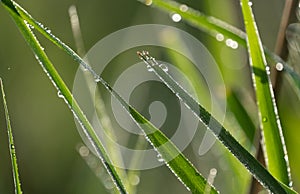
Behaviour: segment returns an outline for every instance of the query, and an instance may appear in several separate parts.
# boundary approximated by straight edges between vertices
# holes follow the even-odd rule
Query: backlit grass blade
[[[18,28],[24,37],[26,41],[32,50],[43,69],[48,76],[52,83],[58,91],[63,97],[64,100],[80,124],[85,134],[90,140],[98,155],[101,159],[103,164],[106,168],[118,190],[122,193],[127,193],[125,188],[122,182],[110,160],[102,144],[97,137],[94,130],[82,111],[64,82],[45,53],[43,49],[30,29],[28,25],[21,16],[17,13],[12,5],[9,0],[4,0],[2,2],[14,20]]]
[[[254,85],[259,112],[260,125],[263,132],[264,148],[267,167],[272,175],[284,184],[288,185],[290,184],[289,163],[285,144],[281,126],[276,104],[269,75],[270,71],[266,61],[258,31],[251,8],[252,3],[247,0],[241,0],[241,4],[247,36],[247,44],[249,55],[249,59],[252,70],[253,85]]]
[[[241,30],[223,21],[212,16],[208,16],[199,11],[185,5],[176,2],[171,0],[137,0],[147,5],[150,5],[168,13],[176,13],[180,14],[183,20],[192,26],[201,30],[208,34],[217,39],[221,37],[222,40],[231,39],[235,41],[240,45],[246,47],[246,34]],[[264,51],[266,55],[267,59],[271,65],[280,64],[279,67],[283,66],[283,69],[279,68],[286,72],[296,84],[299,91],[300,89],[300,75],[295,72],[287,63],[278,56],[270,51],[264,46]]]
[[[167,85],[180,100],[182,100],[191,111],[195,113],[195,114],[203,124],[207,126],[227,149],[251,172],[254,177],[261,182],[263,186],[270,190],[271,192],[280,194],[285,193],[295,193],[295,192],[282,186],[281,183],[276,180],[256,159],[242,146],[234,138],[225,128],[188,93],[166,72],[160,66],[153,57],[148,54],[148,52],[138,52],[138,54],[143,61],[147,64],[148,68],[152,68],[153,72]]]
[[[4,86],[1,78],[0,77],[0,81],[2,97],[4,108],[6,123],[7,127],[8,137],[9,148],[11,159],[12,167],[14,182],[15,190],[15,194],[22,194],[21,186],[21,182],[19,178],[19,176],[17,160],[16,152],[14,142],[12,130],[9,116],[7,104],[5,96]]]

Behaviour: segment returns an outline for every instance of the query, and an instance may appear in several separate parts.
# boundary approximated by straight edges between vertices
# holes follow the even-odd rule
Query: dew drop
[[[11,149],[15,149],[15,148],[14,144],[11,144]]]
[[[233,49],[237,49],[238,47],[238,43],[235,41],[233,41],[231,45],[232,50]]]
[[[267,117],[263,117],[262,120],[263,122],[267,122],[268,120],[268,118]]]
[[[153,68],[151,65],[147,65],[147,71],[151,72],[155,70]]]
[[[159,66],[163,71],[167,72],[168,70],[168,69],[167,65],[163,64],[160,64]]]
[[[174,13],[174,15],[173,13],[171,17],[174,22],[178,22],[182,20],[180,19],[182,19],[180,14],[176,13]]]
[[[9,68],[8,66],[7,70],[11,70],[10,66]]]
[[[33,27],[32,25],[27,23],[27,25],[30,29],[34,29],[34,25]]]
[[[215,178],[217,173],[217,169],[215,168],[211,168],[213,169],[210,169],[209,175],[207,179],[207,184],[205,185],[205,189],[204,193],[206,194],[207,193],[211,193],[211,185],[213,185],[214,181]]]
[[[217,172],[217,169],[216,168],[212,168],[210,171],[210,175],[215,176],[216,176]]]
[[[99,76],[96,76],[95,78],[95,82],[100,82],[101,80]]]
[[[89,154],[89,150],[86,146],[82,146],[79,148],[79,152],[82,157],[87,157]]]
[[[270,67],[268,66],[266,66],[266,72],[269,76],[270,74]]]
[[[185,12],[188,10],[188,6],[184,4],[183,4],[179,6],[180,11]]]
[[[114,188],[114,183],[109,179],[111,178],[107,178],[104,182],[104,187],[105,185],[106,189],[109,189],[110,190]]]
[[[283,69],[283,64],[279,62],[276,64],[276,70],[278,71],[282,71]]]
[[[47,28],[45,28],[45,29],[47,33],[51,33],[51,30]]]
[[[251,7],[253,4],[251,1],[247,3],[249,4],[248,5]]]
[[[140,181],[140,180],[139,176],[135,175],[134,175],[130,177],[130,181],[131,185],[138,185]]]
[[[160,154],[159,155],[158,153],[157,158],[159,162],[164,162],[164,160]]]
[[[219,32],[216,36],[216,40],[219,41],[223,41],[224,39],[224,35],[220,33]]]
[[[226,45],[227,46],[233,49],[237,49],[238,47],[238,43],[235,41],[231,39],[228,39],[225,41]]]
[[[59,98],[64,98],[63,93],[62,95],[61,91],[58,91],[57,94]]]
[[[149,6],[152,5],[152,0],[145,0],[145,5]]]

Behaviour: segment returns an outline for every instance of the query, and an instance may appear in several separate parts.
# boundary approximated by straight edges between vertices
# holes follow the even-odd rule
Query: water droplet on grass
[[[95,82],[100,82],[101,80],[100,75],[99,77],[98,75],[94,77]]]
[[[144,4],[145,2],[145,5],[149,6],[152,5],[152,0],[145,0]]]
[[[251,1],[247,3],[249,4],[248,5],[251,7],[253,4]]]
[[[269,76],[270,74],[270,67],[268,66],[266,66],[266,72]]]
[[[188,10],[188,6],[184,4],[183,4],[179,6],[180,11],[185,12]]]
[[[58,91],[57,94],[59,98],[64,98],[63,93],[62,95],[61,91]]]
[[[178,22],[182,20],[180,19],[182,19],[180,14],[176,13],[175,13],[171,15],[171,17],[174,22]]]
[[[138,185],[140,181],[140,180],[139,176],[135,175],[134,175],[130,177],[130,181],[131,185]]]
[[[264,122],[268,122],[268,118],[267,117],[263,117],[262,120]]]
[[[168,69],[167,65],[163,64],[160,64],[159,67],[162,68],[163,71],[167,72],[168,70]]]
[[[164,162],[164,160],[160,154],[159,155],[158,153],[157,158],[159,162]]]
[[[89,150],[86,146],[82,146],[79,148],[79,152],[82,157],[87,157],[89,154]]]
[[[219,41],[223,41],[224,39],[224,35],[220,33],[219,32],[216,36],[216,40]]]
[[[278,62],[276,65],[276,69],[279,71],[282,71],[283,69],[284,68],[282,63]]]
[[[227,46],[233,49],[237,49],[238,47],[238,43],[235,41],[231,39],[228,39],[225,41],[226,45]]]
[[[147,71],[151,72],[155,70],[153,68],[151,65],[147,65]]]

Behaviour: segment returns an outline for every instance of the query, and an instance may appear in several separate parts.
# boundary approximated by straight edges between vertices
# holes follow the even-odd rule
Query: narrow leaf
[[[166,72],[162,69],[155,59],[148,54],[149,53],[144,51],[142,52],[138,52],[138,54],[142,60],[146,63],[148,67],[152,68],[154,73],[169,87],[178,98],[184,102],[187,107],[195,114],[204,125],[208,127],[226,148],[249,170],[256,179],[262,183],[262,185],[274,193],[282,194],[283,193],[296,193],[290,189],[285,190],[281,183],[276,180],[254,157],[242,146],[234,138],[225,128],[188,93]]]
[[[265,56],[263,50],[262,45],[254,18],[251,7],[252,3],[247,0],[241,0],[242,11],[243,13],[245,26],[247,33],[247,44],[252,72],[253,84],[256,92],[256,96],[259,112],[260,125],[263,132],[264,144],[264,148],[267,166],[271,174],[284,184],[289,185],[290,181],[289,166],[288,157],[285,144],[281,126],[276,104],[269,75],[270,73],[269,67],[266,62]]]
[[[12,130],[9,116],[7,104],[5,94],[4,87],[1,77],[0,80],[1,90],[3,102],[5,114],[5,117],[7,126],[8,138],[10,155],[11,159],[12,167],[14,182],[15,190],[15,194],[22,194],[21,186],[21,182],[19,176],[17,160],[16,152],[14,142]]]
[[[3,2],[6,8],[9,12],[26,41],[32,50],[43,69],[52,83],[61,95],[68,106],[81,126],[87,138],[91,140],[92,144],[96,151],[103,164],[110,175],[114,183],[121,193],[127,193],[125,188],[120,178],[110,160],[102,144],[95,133],[93,128],[82,111],[64,82],[47,56],[28,25],[24,20],[19,14],[15,13],[15,9],[11,8],[11,4],[7,4],[8,0],[4,0]]]

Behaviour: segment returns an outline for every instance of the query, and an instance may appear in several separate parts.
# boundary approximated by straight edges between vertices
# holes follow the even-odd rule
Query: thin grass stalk
[[[2,79],[0,77],[0,81],[2,97],[4,108],[6,122],[8,135],[9,148],[11,160],[12,168],[14,183],[15,190],[15,194],[22,194],[21,183],[19,176],[17,159],[15,146],[13,136],[8,109],[8,108],[5,95],[4,87]]]

